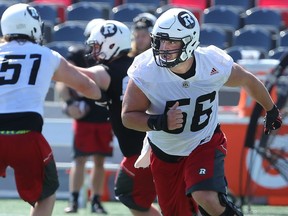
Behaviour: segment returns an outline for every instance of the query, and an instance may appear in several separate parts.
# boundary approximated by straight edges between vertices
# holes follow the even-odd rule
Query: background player
[[[115,194],[120,201],[129,208],[133,215],[138,216],[161,216],[160,212],[153,205],[156,195],[150,168],[140,169],[135,169],[134,164],[141,152],[145,133],[129,129],[123,126],[121,119],[122,100],[128,80],[127,71],[133,60],[128,54],[131,48],[131,33],[127,26],[120,22],[108,19],[105,23],[92,29],[90,37],[88,38],[87,43],[92,49],[91,55],[97,60],[99,60],[103,63],[90,68],[88,70],[94,73],[94,79],[102,90],[104,91],[102,95],[107,98],[110,117],[114,134],[117,138],[121,151],[124,157],[121,163],[121,167],[116,177]]]
[[[21,198],[33,206],[31,209],[31,215],[36,216],[36,215],[47,216],[52,214],[55,198],[55,192],[59,185],[57,172],[52,150],[42,133],[44,101],[52,80],[62,82],[75,89],[87,97],[94,99],[98,99],[101,94],[97,85],[90,79],[82,73],[79,73],[73,65],[69,63],[58,53],[40,45],[44,36],[42,30],[43,24],[39,15],[36,9],[26,4],[19,3],[11,6],[6,9],[2,15],[1,20],[1,28],[3,36],[2,42],[0,45],[0,69],[1,73],[0,78],[0,176],[5,177],[7,165],[13,168],[18,192]]]
[[[103,192],[105,173],[104,167],[105,157],[112,156],[113,151],[112,140],[113,136],[112,127],[109,120],[108,110],[104,107],[95,104],[95,101],[82,96],[72,89],[66,86],[62,83],[57,83],[56,88],[61,98],[65,101],[65,105],[64,109],[66,114],[74,119],[73,126],[74,137],[73,144],[73,154],[74,162],[69,174],[69,183],[70,199],[69,206],[65,210],[66,213],[75,213],[78,211],[79,203],[79,193],[83,185],[86,170],[85,165],[88,159],[92,156],[93,166],[90,173],[90,183],[91,197],[88,198],[91,200],[91,212],[106,214],[108,214],[101,203],[101,197]],[[89,67],[86,56],[86,51],[85,46],[73,45],[68,48],[69,52],[67,58],[70,62],[80,67]]]

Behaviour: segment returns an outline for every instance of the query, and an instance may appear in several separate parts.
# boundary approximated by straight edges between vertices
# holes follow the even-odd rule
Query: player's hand
[[[85,101],[74,101],[74,102],[68,105],[64,108],[65,113],[71,117],[75,119],[80,119],[84,117],[90,110],[89,105],[86,104]]]
[[[274,107],[269,111],[267,111],[266,116],[264,118],[264,133],[267,135],[269,135],[271,131],[271,130],[275,130],[281,127],[282,123],[282,121],[281,114],[275,104]]]
[[[172,107],[170,107],[167,113],[167,120],[168,130],[174,130],[182,127],[183,125],[183,115],[182,110],[178,108],[179,104],[178,100]]]

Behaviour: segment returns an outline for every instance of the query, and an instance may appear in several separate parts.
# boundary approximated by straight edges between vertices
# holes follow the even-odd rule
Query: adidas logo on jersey
[[[213,67],[210,73],[210,75],[213,75],[219,73],[219,72]]]

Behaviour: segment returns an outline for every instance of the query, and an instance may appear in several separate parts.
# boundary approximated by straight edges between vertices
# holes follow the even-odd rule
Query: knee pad
[[[218,193],[218,197],[221,205],[225,207],[225,211],[219,216],[233,216],[235,215],[239,216],[243,216],[243,214],[239,208],[233,203],[227,199],[227,195],[222,193]]]
[[[237,206],[233,203],[227,199],[227,195],[222,193],[218,193],[218,197],[221,205],[225,207],[225,211],[219,216],[232,216],[236,215],[239,216],[243,216],[243,214]],[[199,210],[202,215],[203,216],[212,216],[204,210],[201,206],[199,206]]]

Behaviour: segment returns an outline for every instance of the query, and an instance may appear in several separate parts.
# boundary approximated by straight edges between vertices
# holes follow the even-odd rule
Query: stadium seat
[[[211,5],[208,4],[209,1],[205,0],[168,0],[167,3],[170,4],[174,5],[175,6],[181,6],[186,7],[197,8],[203,10]]]
[[[217,26],[222,28],[226,31],[227,35],[229,44],[233,43],[232,42],[233,35],[236,30],[242,27],[242,19],[238,11],[234,9],[228,7],[222,6],[213,6],[204,10],[202,17],[202,26],[207,25]]]
[[[52,42],[53,32],[54,25],[52,23],[46,22],[44,23],[43,32],[43,44],[46,44]]]
[[[59,24],[55,26],[54,27],[53,37],[53,41],[71,41],[75,42],[84,43],[86,39],[84,35],[84,31],[87,23],[74,21],[66,21],[66,22]]]
[[[202,26],[200,32],[200,46],[205,46],[214,45],[222,49],[224,49],[228,47],[229,45],[228,43],[226,31],[216,26]]]
[[[219,25],[222,27],[228,27],[233,29],[234,30],[238,29],[243,26],[242,25],[241,18],[237,10],[234,10],[231,8],[223,6],[213,6],[204,10],[203,17],[203,24],[217,24],[219,27]]]
[[[225,49],[225,52],[231,56],[233,58],[234,62],[237,62],[238,60],[247,59],[262,59],[267,58],[267,56],[266,52],[258,50],[256,50],[252,47],[236,46],[230,46],[229,48]]]
[[[58,11],[58,6],[54,4],[45,4],[47,3],[35,4],[31,3],[30,5],[34,7],[39,13],[41,17],[44,22],[48,22],[54,25],[56,25],[60,23],[61,22]]]
[[[85,48],[85,44],[83,44],[67,41],[56,41],[46,44],[47,47],[51,49],[60,53],[63,57],[67,58],[67,57],[69,53],[69,47],[77,45],[77,46]]]
[[[123,0],[79,0],[76,2],[92,2],[102,6],[106,7],[110,9],[121,4],[121,1]]]
[[[281,59],[282,55],[283,55],[288,53],[288,47],[277,47],[277,48],[270,50],[268,54],[268,58],[277,59]]]
[[[285,30],[280,32],[279,43],[278,42],[279,47],[288,47],[288,31],[287,29]]]
[[[47,43],[45,46],[53,50],[58,52],[59,53],[65,58],[67,57],[68,53],[68,48],[73,45],[75,45],[75,43],[74,42],[64,41],[54,41],[50,43]]]
[[[203,10],[196,8],[180,6],[178,7],[183,8],[188,10],[192,12],[197,19],[200,24],[201,24],[202,20]],[[170,4],[167,4],[157,8],[155,14],[156,17],[158,17],[167,10],[171,8],[176,7]]]
[[[236,62],[241,59],[242,59],[242,56],[241,49],[243,49],[237,46],[235,47],[230,47],[226,49],[225,48],[225,52],[233,58],[234,62]]]
[[[99,18],[108,19],[108,14],[105,14],[105,11],[103,7],[102,8],[96,4],[91,3],[87,2],[77,2],[79,3],[75,3],[67,7],[66,14],[66,20],[69,21],[76,20],[89,21],[95,18]]]
[[[7,3],[0,3],[0,20],[1,18],[3,13],[9,6],[9,4]]]
[[[250,8],[254,7],[254,1],[248,0],[211,0],[211,6],[218,6],[220,5],[228,7],[226,6],[228,6],[233,8],[237,10],[239,10],[239,12],[243,12]]]
[[[136,4],[123,4],[112,8],[111,18],[109,18],[115,20],[129,24],[133,23],[133,18],[137,16],[139,14],[145,12],[147,12],[146,8],[140,5]]]
[[[155,9],[161,6],[163,5],[161,4],[165,4],[160,2],[162,1],[156,0],[123,0],[123,2],[122,0],[123,4],[141,4],[145,6],[145,5],[152,8],[154,7]]]
[[[272,33],[262,28],[257,28],[243,27],[235,32],[232,45],[234,46],[238,46],[254,48],[254,49],[263,51],[268,53],[268,51],[276,47],[275,46],[275,45],[272,38]]]
[[[36,2],[34,1],[28,4],[36,8],[39,8],[39,13],[43,14],[43,16],[47,18],[43,19],[49,20],[53,22],[54,17],[55,15],[53,11],[51,10],[56,10],[57,12],[56,19],[56,23],[54,24],[58,24],[64,22],[66,18],[66,5],[61,3],[55,3],[47,1],[48,2],[42,1],[44,2]],[[50,6],[53,9],[49,9]],[[52,14],[49,14],[50,13]]]
[[[266,8],[264,8],[255,7],[248,10],[246,10],[245,15],[243,18],[244,26],[253,25],[257,28],[261,27],[266,28],[271,31],[279,35],[279,31],[283,29],[284,27],[284,23],[283,23],[281,14],[278,10]]]

